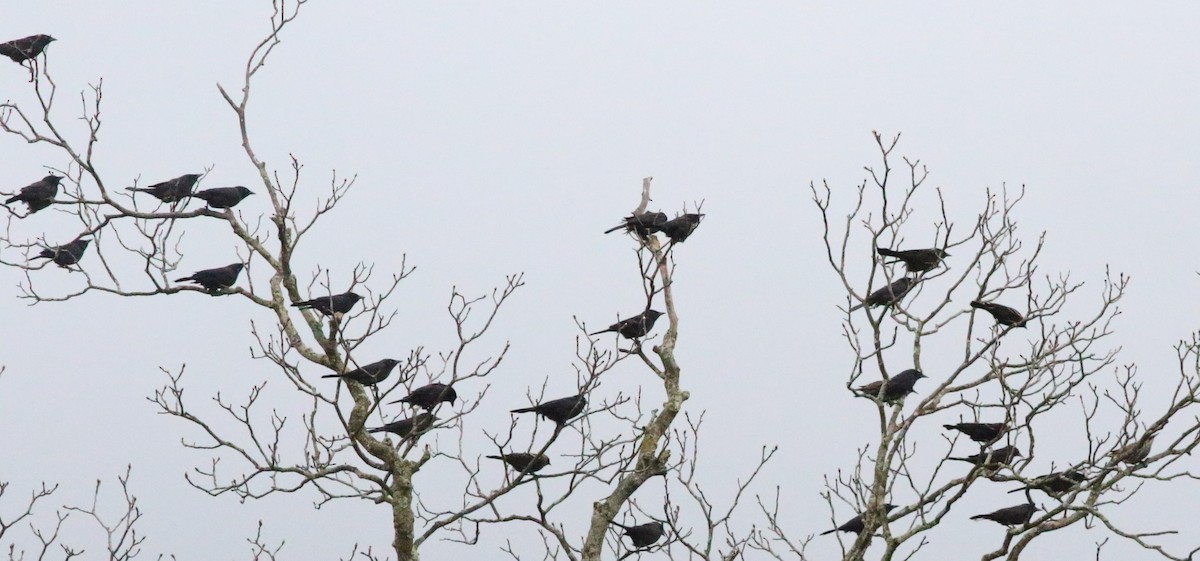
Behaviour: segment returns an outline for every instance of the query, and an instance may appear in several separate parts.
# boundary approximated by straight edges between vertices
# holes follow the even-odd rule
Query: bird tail
[[[946,424],[944,425],[943,425],[945,429],[950,430],[957,430],[956,426],[954,425]]]
[[[537,410],[536,405],[535,407],[519,408],[521,409],[512,410],[511,413],[522,413],[533,412]]]
[[[899,253],[893,250],[886,248],[877,248],[877,253],[882,256],[891,257],[900,257]]]
[[[181,282],[194,280],[194,278],[190,276],[189,277],[179,278],[181,279],[177,279],[173,282]]]
[[[609,229],[603,233],[608,234],[616,231],[626,227],[624,223]]]
[[[1019,488],[1008,491],[1009,494],[1026,490],[1027,489],[1029,489],[1026,487],[1021,487],[1023,488]]]
[[[129,187],[125,189],[129,191],[148,193],[152,193],[153,191],[152,189],[146,188],[141,188]]]
[[[610,524],[621,528],[625,530],[630,530],[630,527],[614,521],[610,521]]]
[[[486,456],[486,458],[500,460],[504,462],[505,458],[501,456],[492,455],[488,455],[490,456]]]
[[[837,529],[836,528],[821,533],[818,535],[826,535],[831,534],[837,531]]]
[[[593,336],[598,335],[603,333],[615,331],[616,330],[610,329],[607,329],[603,330],[587,334],[590,336]]]
[[[18,194],[19,195],[14,195],[6,200],[5,203],[6,204],[12,203],[21,200],[21,196]]]
[[[337,374],[331,374],[329,375],[322,375],[321,378],[337,378],[341,376]]]
[[[307,302],[298,302],[300,303],[296,303],[292,304],[292,307],[303,309],[307,309],[312,308],[312,304],[311,304]]]
[[[980,514],[982,515],[976,515],[969,518],[973,520],[984,519],[989,519],[987,514]]]
[[[963,457],[949,457],[948,460],[963,461],[963,462],[974,463],[971,459]]]
[[[376,428],[368,429],[367,432],[369,433],[373,433],[384,432],[386,428],[382,427],[378,427]]]

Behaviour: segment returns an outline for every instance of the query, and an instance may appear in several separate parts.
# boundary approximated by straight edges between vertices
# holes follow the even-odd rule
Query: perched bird
[[[664,533],[664,527],[662,523],[657,521],[642,524],[634,526],[626,526],[614,521],[610,523],[623,529],[625,535],[629,537],[636,548],[644,548],[654,544],[661,538]]]
[[[998,324],[1013,327],[1025,327],[1026,321],[1022,314],[1013,308],[992,302],[971,301],[970,305],[974,308],[982,309],[990,313]]]
[[[1058,472],[1040,476],[1032,480],[1029,485],[1008,492],[1011,493],[1036,489],[1041,490],[1050,496],[1057,497],[1069,491],[1080,483],[1086,481],[1087,477],[1083,474],[1077,471],[1069,471],[1067,472]]]
[[[31,214],[48,207],[53,201],[58,192],[59,186],[63,177],[50,174],[40,180],[20,189],[18,193],[5,200],[5,205],[18,201],[26,203]]]
[[[819,535],[827,535],[838,531],[858,533],[862,532],[864,528],[864,522],[861,514],[834,529],[823,532]],[[883,507],[885,515],[896,507],[896,505],[888,504],[884,504]]]
[[[866,397],[874,399],[878,397],[882,387],[883,391],[882,399],[886,403],[891,403],[904,398],[907,394],[914,393],[914,385],[920,379],[926,377],[923,373],[915,369],[908,369],[897,374],[886,381],[877,381],[858,387],[856,391],[861,392],[860,397]]]
[[[623,219],[622,223],[604,232],[606,234],[622,229],[628,232],[635,232],[641,237],[645,237],[652,233],[659,231],[660,226],[668,221],[666,214],[661,212],[642,212],[644,213],[634,214]]]
[[[409,395],[399,400],[391,402],[392,404],[401,402],[410,404],[427,410],[431,410],[441,402],[446,402],[455,403],[457,396],[456,391],[450,386],[439,383],[434,383],[414,389]]]
[[[1008,526],[1022,525],[1028,523],[1037,508],[1034,504],[1027,503],[997,510],[986,514],[971,516],[971,520],[982,519],[990,520]]]
[[[33,59],[40,55],[48,45],[56,39],[48,35],[38,34],[0,44],[0,55],[6,56],[15,62],[21,64],[28,60]]]
[[[997,449],[983,452],[967,457],[951,457],[950,460],[964,461],[986,469],[997,469],[1002,466],[1009,464],[1017,457],[1022,455],[1016,447],[1012,446],[1007,446]]]
[[[663,314],[655,310],[649,309],[640,314],[626,319],[620,320],[610,326],[606,329],[588,334],[592,336],[607,332],[616,332],[628,339],[633,339],[643,337],[652,329],[655,322]]]
[[[536,455],[528,453],[511,453],[500,456],[490,455],[486,458],[501,460],[505,462],[514,469],[521,472],[533,473],[538,471],[550,464],[550,459],[543,454]]]
[[[33,259],[44,258],[48,258],[61,267],[65,268],[71,265],[77,264],[82,257],[87,247],[91,240],[81,238],[60,246],[43,249],[38,255],[33,257]]]
[[[971,440],[985,444],[990,443],[994,441],[1007,431],[1007,425],[1003,423],[960,423],[958,424],[947,424],[943,427],[948,430],[957,430],[969,436]]]
[[[439,419],[428,413],[422,413],[413,417],[391,422],[376,428],[368,429],[368,433],[389,432],[395,434],[402,438],[407,438],[412,435],[422,433],[428,430]]]
[[[565,423],[570,419],[582,413],[588,404],[583,394],[553,400],[541,403],[536,406],[512,410],[512,413],[519,413],[534,412],[561,425]]]
[[[873,292],[861,303],[850,308],[851,312],[863,307],[864,305],[872,307],[887,306],[896,303],[906,295],[918,282],[916,278],[903,277],[894,281],[888,285]]]
[[[1144,461],[1150,454],[1153,444],[1154,435],[1148,435],[1132,442],[1112,452],[1111,455],[1116,461],[1128,464],[1138,464]]]
[[[320,376],[323,378],[340,378],[354,381],[363,385],[374,385],[385,380],[400,361],[391,358],[381,360],[341,374],[332,374]]]
[[[179,177],[144,188],[129,187],[127,190],[131,191],[148,193],[165,203],[175,203],[192,196],[192,191],[197,181],[201,176],[198,174],[186,174]]]
[[[242,186],[234,187],[222,187],[202,190],[192,194],[191,196],[204,200],[210,208],[226,209],[234,207],[245,198],[254,193],[247,188]]]
[[[658,226],[659,231],[666,235],[673,243],[682,243],[691,235],[698,226],[705,214],[693,213],[688,213],[667,221]]]
[[[362,297],[352,292],[342,294],[311,299],[306,301],[296,303],[291,306],[302,309],[313,309],[327,316],[347,313]]]
[[[178,279],[174,282],[192,281],[200,285],[211,294],[219,294],[223,289],[230,288],[236,281],[245,265],[239,262],[223,267],[198,271],[191,276]]]
[[[894,257],[898,259],[890,263],[901,261],[905,263],[907,271],[912,272],[922,272],[931,270],[935,268],[941,263],[944,258],[950,255],[943,250],[935,248],[927,249],[903,250],[893,250],[885,248],[877,248],[878,255],[889,257]]]

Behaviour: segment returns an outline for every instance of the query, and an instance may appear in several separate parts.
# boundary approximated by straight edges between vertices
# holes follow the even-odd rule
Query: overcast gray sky
[[[1195,290],[1195,214],[1200,205],[1200,80],[1195,3],[755,3],[413,3],[327,1],[309,3],[255,85],[250,128],[267,164],[283,170],[291,153],[303,161],[311,200],[324,193],[331,171],[359,177],[352,195],[319,228],[298,265],[343,273],[360,260],[395,273],[403,253],[418,270],[394,299],[401,318],[372,344],[380,353],[403,355],[412,347],[443,348],[453,336],[443,308],[452,285],[480,294],[522,270],[528,283],[502,315],[489,345],[513,344],[497,393],[476,415],[507,422],[506,409],[549,376],[552,395],[573,388],[574,315],[596,326],[637,308],[640,296],[630,240],[599,234],[636,204],[642,176],[654,175],[655,204],[670,213],[702,199],[708,220],[677,253],[677,302],[683,322],[678,350],[692,413],[707,409],[704,476],[720,497],[751,467],[761,445],[781,446],[760,490],[780,484],[791,534],[801,536],[829,527],[821,476],[852,466],[855,449],[870,442],[876,420],[870,404],[852,400],[843,385],[852,355],[841,340],[842,287],[824,262],[819,215],[809,200],[808,183],[828,179],[843,203],[877,159],[870,132],[903,133],[900,152],[925,162],[963,223],[978,212],[985,188],[1027,187],[1017,214],[1025,240],[1049,232],[1042,272],[1085,280],[1094,301],[1106,266],[1134,278],[1110,345],[1124,347],[1120,362],[1138,362],[1150,392],[1165,400],[1175,370],[1173,344],[1197,328]],[[157,368],[188,364],[190,399],[201,405],[217,392],[237,397],[273,373],[248,358],[250,319],[271,319],[240,301],[196,296],[131,300],[96,294],[66,303],[28,307],[16,297],[21,274],[0,269],[0,363],[9,367],[0,382],[0,477],[25,490],[42,480],[64,484],[63,498],[85,498],[95,478],[110,479],[132,462],[151,552],[177,553],[181,559],[244,559],[256,519],[266,519],[268,536],[286,539],[285,559],[325,559],[346,554],[354,541],[383,548],[391,541],[382,507],[336,503],[314,513],[309,495],[275,497],[242,505],[227,497],[212,499],[184,485],[182,473],[207,459],[177,444],[192,428],[159,415],[144,398],[164,381]],[[207,185],[254,184],[254,173],[241,151],[234,118],[214,86],[236,87],[248,52],[267,30],[268,2],[39,1],[5,7],[0,40],[47,32],[59,39],[48,48],[63,123],[77,115],[76,92],[103,77],[105,97],[99,168],[112,182],[157,181],[213,166]],[[10,191],[65,163],[54,151],[1,138],[0,189]],[[930,534],[929,559],[996,547],[1002,531],[961,517]],[[1198,508],[1158,489],[1120,508],[1118,517],[1146,530],[1175,515],[1195,520]],[[185,237],[185,270],[226,264],[237,244],[213,226]],[[1038,558],[1087,555],[1105,534],[1074,529],[1036,542]],[[27,102],[30,94],[21,68],[0,64],[0,98]],[[996,492],[973,491],[960,510],[980,513],[1009,502]],[[38,216],[49,238],[75,235],[67,216]],[[636,388],[646,374],[625,363],[612,388]],[[35,274],[47,288],[72,286],[67,274],[48,269]],[[828,535],[809,548],[815,558],[831,558],[838,544]],[[473,557],[499,557],[496,531]],[[268,208],[261,197],[241,205],[248,214]],[[455,548],[438,545],[426,558],[449,558]],[[913,238],[934,232],[911,225]]]

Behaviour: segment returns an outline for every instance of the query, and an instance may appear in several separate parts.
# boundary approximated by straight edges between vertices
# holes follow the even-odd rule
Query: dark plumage
[[[78,263],[91,240],[87,239],[78,239],[63,245],[44,249],[32,259],[44,258],[48,258],[61,267],[67,267]]]
[[[906,295],[918,282],[916,278],[903,277],[894,281],[888,285],[873,292],[860,304],[851,307],[849,311],[854,311],[865,306],[875,307],[882,306],[887,306],[896,303]]]
[[[222,187],[203,190],[192,194],[193,197],[201,199],[205,201],[209,207],[221,209],[226,209],[234,207],[244,199],[254,193],[247,188],[240,185],[235,187]]]
[[[957,430],[969,436],[971,440],[985,444],[990,443],[994,441],[1007,430],[1007,425],[1003,423],[960,423],[958,424],[947,424],[943,427],[949,430]]]
[[[1026,321],[1022,314],[1013,308],[992,302],[973,301],[969,304],[973,307],[984,310],[991,314],[997,323],[1007,326],[1016,327],[1025,327]]]
[[[878,255],[889,257],[894,257],[905,263],[908,272],[921,272],[928,271],[935,268],[941,263],[944,258],[950,256],[944,250],[935,248],[927,249],[903,250],[893,250],[885,248],[877,248]]]
[[[858,533],[863,532],[865,525],[861,514],[834,529],[823,532],[819,535],[827,535],[838,531]],[[883,507],[885,515],[896,507],[896,505],[886,504]]]
[[[664,535],[664,527],[662,523],[657,521],[642,524],[634,526],[626,526],[614,521],[610,523],[623,529],[625,535],[629,537],[636,548],[644,548],[654,544]]]
[[[446,402],[455,403],[457,396],[456,391],[450,386],[439,383],[434,383],[414,389],[409,395],[399,400],[390,403],[407,403],[427,410],[431,410],[441,402]]]
[[[1138,464],[1144,461],[1150,454],[1153,444],[1154,435],[1148,435],[1132,442],[1121,448],[1114,450],[1111,454],[1115,461],[1130,464]]]
[[[363,385],[374,385],[385,380],[400,361],[391,358],[381,360],[341,374],[337,374],[323,375],[322,378],[341,378],[354,381]]]
[[[236,281],[244,267],[243,263],[236,263],[223,267],[199,271],[188,277],[178,279],[174,282],[192,281],[200,285],[209,292],[215,294],[220,293],[223,289],[230,288]]]
[[[179,177],[144,188],[139,188],[131,187],[126,189],[131,191],[148,193],[165,203],[175,203],[192,196],[192,192],[195,185],[200,176],[199,174],[186,174]]]
[[[1022,525],[1028,523],[1034,512],[1038,509],[1035,505],[1027,503],[997,510],[986,514],[971,516],[971,520],[982,519],[990,520],[1008,526]]]
[[[1087,477],[1083,474],[1077,471],[1069,471],[1067,472],[1058,472],[1045,475],[1033,479],[1029,485],[1008,492],[1011,493],[1036,489],[1041,490],[1050,496],[1057,497],[1069,491],[1080,483],[1086,481]]]
[[[659,231],[666,235],[673,243],[682,243],[695,231],[705,214],[693,213],[688,213],[665,222],[658,226]]]
[[[40,55],[48,45],[56,39],[48,35],[38,34],[0,44],[0,55],[6,56],[15,62],[20,64],[28,60],[33,59]]]
[[[532,473],[536,472],[550,464],[550,459],[543,454],[536,455],[528,453],[510,453],[502,456],[490,455],[486,458],[501,460],[505,462],[514,469],[521,472]]]
[[[391,422],[376,428],[368,429],[368,433],[389,432],[395,434],[402,438],[407,438],[415,433],[418,435],[428,430],[439,419],[428,413],[422,413],[413,417]]]
[[[541,403],[536,406],[512,410],[512,413],[519,413],[534,412],[561,425],[570,419],[582,413],[588,404],[583,394],[553,400]]]
[[[915,369],[909,369],[897,374],[885,382],[877,381],[858,387],[857,391],[861,393],[861,397],[875,398],[879,396],[881,388],[883,389],[883,402],[890,403],[900,400],[910,393],[914,393],[914,385],[920,379],[927,376]]]
[[[619,321],[613,324],[606,329],[588,334],[592,336],[607,332],[616,332],[628,339],[633,339],[643,337],[652,329],[655,322],[663,314],[655,310],[649,309],[641,314],[625,319]]]
[[[5,200],[5,205],[18,201],[26,203],[30,214],[34,213],[49,206],[57,195],[60,183],[63,177],[50,174],[40,180],[22,188],[18,193]]]
[[[296,303],[291,306],[302,309],[313,309],[327,316],[347,313],[362,297],[352,292],[342,294],[311,299],[306,301]]]
[[[1012,446],[1007,446],[984,452],[966,457],[951,457],[950,460],[963,461],[988,469],[996,469],[1004,465],[1010,464],[1016,458],[1022,455],[1016,447]]]
[[[622,223],[606,231],[605,234],[611,233],[624,228],[627,232],[635,232],[641,237],[645,237],[652,233],[659,231],[660,226],[668,221],[666,214],[661,212],[644,212],[639,214],[634,214],[623,219]]]

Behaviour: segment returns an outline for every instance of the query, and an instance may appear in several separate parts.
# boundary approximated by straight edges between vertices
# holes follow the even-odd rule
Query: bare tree
[[[148,195],[116,187],[127,182],[101,174],[95,156],[102,124],[103,84],[94,83],[84,95],[81,132],[56,122],[57,85],[45,67],[32,83],[33,109],[13,102],[0,103],[0,129],[23,142],[55,148],[65,163],[51,170],[65,177],[66,192],[48,205],[75,218],[80,229],[67,239],[43,237],[32,214],[9,208],[0,263],[24,271],[21,296],[32,303],[61,302],[97,292],[123,297],[161,297],[196,291],[241,301],[248,310],[267,310],[272,322],[251,321],[252,354],[271,374],[234,400],[218,394],[212,404],[196,405],[185,391],[186,364],[162,368],[166,381],[149,399],[160,412],[187,424],[184,447],[204,452],[209,459],[186,475],[186,483],[212,496],[231,495],[243,500],[304,491],[316,497],[316,506],[345,498],[389,505],[393,545],[386,555],[355,543],[347,558],[416,560],[423,544],[434,538],[475,545],[487,527],[502,523],[531,527],[541,538],[545,558],[599,560],[608,549],[623,558],[664,550],[671,558],[734,559],[751,536],[731,523],[735,509],[773,450],[765,449],[757,467],[736,486],[733,504],[717,506],[704,492],[695,473],[702,416],[677,422],[688,396],[675,355],[680,317],[673,294],[674,245],[656,235],[634,236],[637,271],[649,309],[661,301],[666,330],[611,345],[609,337],[592,337],[582,321],[578,322],[576,377],[578,393],[592,400],[584,415],[561,424],[514,416],[505,431],[484,430],[492,445],[486,450],[472,448],[466,435],[479,429],[468,417],[488,395],[487,379],[501,374],[509,343],[484,343],[501,309],[524,286],[524,274],[514,274],[483,296],[452,288],[445,308],[458,342],[446,350],[410,349],[385,379],[372,370],[378,357],[366,356],[364,343],[388,329],[396,318],[388,303],[414,269],[402,258],[389,270],[363,262],[349,272],[320,267],[308,273],[294,269],[316,224],[349,194],[357,179],[332,173],[315,209],[302,204],[312,187],[301,162],[293,156],[281,170],[262,159],[250,133],[252,86],[307,1],[275,0],[270,32],[249,54],[240,87],[217,86],[237,122],[244,154],[257,172],[257,190],[270,201],[269,216],[251,216],[229,204],[197,208],[193,197],[172,195],[147,205]],[[184,233],[196,221],[216,221],[236,244],[244,282],[205,286],[179,285],[185,252]],[[663,391],[601,397],[602,375],[627,360],[641,365]],[[128,515],[113,523],[102,522],[93,507],[72,510],[99,521],[126,559],[134,557],[141,542],[130,530],[141,515],[127,492]],[[417,413],[393,402],[430,382],[455,388],[458,399],[432,405],[433,422],[417,422]],[[670,535],[647,548],[629,548],[612,521],[663,521]],[[69,271],[77,286],[64,292],[42,287],[38,271],[56,265]],[[528,465],[512,469],[487,459],[516,453],[555,456],[548,469]],[[460,491],[418,487],[413,476],[433,465],[441,477],[456,478]],[[254,559],[274,559],[281,546],[265,538],[261,525],[249,542]],[[332,296],[352,293],[366,297],[327,314],[295,306],[312,300],[333,308]],[[408,417],[412,422],[397,436],[371,428]],[[634,496],[656,478],[663,480],[662,490],[641,502]],[[78,240],[91,240],[60,261],[61,245]],[[647,177],[636,213],[645,211],[651,195]],[[341,380],[315,380],[314,368],[331,375],[358,374]],[[592,509],[587,527],[571,525],[589,505]],[[549,399],[546,385],[530,394],[531,403]],[[510,544],[506,549],[514,558],[529,554]],[[52,260],[34,261],[45,250]]]
[[[842,334],[854,357],[848,369],[845,399],[874,399],[879,432],[858,448],[858,464],[827,479],[823,495],[831,506],[831,529],[861,513],[862,530],[842,540],[843,559],[861,560],[875,540],[881,541],[880,559],[912,558],[946,518],[974,515],[954,506],[973,488],[1008,483],[1038,509],[1028,521],[1014,523],[975,552],[982,559],[1018,559],[1033,541],[1070,526],[1100,527],[1171,560],[1189,559],[1192,553],[1170,552],[1154,540],[1182,528],[1138,529],[1119,527],[1109,514],[1147,484],[1197,478],[1180,463],[1200,441],[1200,421],[1182,414],[1196,403],[1200,384],[1197,337],[1178,345],[1179,371],[1174,391],[1162,408],[1142,410],[1143,387],[1133,366],[1117,367],[1117,348],[1108,342],[1129,278],[1107,274],[1096,292],[1068,276],[1042,273],[1043,233],[1030,246],[1019,237],[1015,211],[1024,191],[987,191],[979,213],[962,228],[941,190],[925,188],[930,173],[919,161],[895,156],[899,135],[889,140],[875,134],[882,164],[867,168],[868,179],[858,186],[846,212],[835,210],[834,191],[827,183],[812,186],[813,200],[822,217],[827,261],[844,286],[851,305],[847,305]],[[749,545],[778,559],[805,559],[810,540],[783,526],[778,500],[758,499],[767,522]],[[893,400],[885,396],[888,381],[905,369],[917,369],[929,377],[914,393]],[[943,430],[942,423],[1002,423],[1000,434],[971,441],[964,433]],[[928,265],[896,263],[880,255],[879,250],[941,250]],[[1001,303],[1024,317],[1000,321],[967,303]],[[997,461],[1003,446],[1013,446],[1021,454],[1008,461]],[[1090,307],[1077,302],[1082,294],[1098,293],[1099,301]],[[878,292],[904,277],[912,287]],[[975,455],[974,464],[950,460]],[[877,379],[883,386],[855,389]]]

